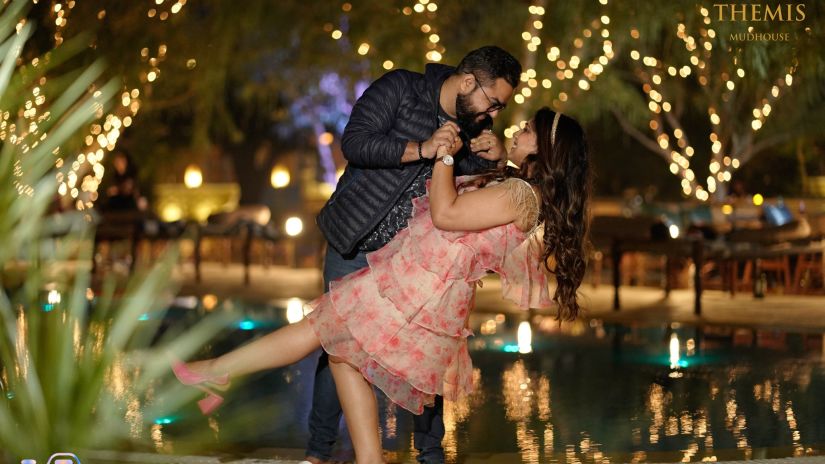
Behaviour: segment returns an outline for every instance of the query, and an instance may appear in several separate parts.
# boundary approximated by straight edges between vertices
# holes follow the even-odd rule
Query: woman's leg
[[[234,350],[216,358],[186,364],[191,370],[210,377],[214,377],[226,374],[235,377],[263,370],[289,365],[302,359],[320,347],[320,342],[307,319],[303,319],[299,322],[284,327],[268,334]]]
[[[330,368],[332,372],[348,429],[355,449],[356,459],[359,464],[384,463],[382,446],[379,433],[378,414],[376,398],[372,387],[356,369],[334,357],[330,357]]]

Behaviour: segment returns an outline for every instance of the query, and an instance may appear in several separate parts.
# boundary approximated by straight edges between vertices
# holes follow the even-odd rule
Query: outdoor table
[[[663,255],[666,257],[666,270],[665,297],[669,296],[672,286],[670,268],[672,259],[682,257],[690,258],[693,262],[696,270],[694,274],[694,313],[700,316],[702,311],[701,298],[703,289],[701,269],[706,258],[707,247],[704,240],[700,238],[685,238],[661,240],[660,241],[623,238],[613,238],[611,248],[611,252],[613,264],[613,281],[614,291],[613,308],[615,312],[620,310],[620,299],[619,290],[621,283],[621,268],[620,264],[623,253],[628,252],[639,252]]]

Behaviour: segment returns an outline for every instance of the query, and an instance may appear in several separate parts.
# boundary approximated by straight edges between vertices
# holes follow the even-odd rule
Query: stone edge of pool
[[[299,464],[301,460],[291,459],[243,458],[235,459],[226,457],[187,455],[169,455],[141,452],[91,451],[85,454],[95,462],[112,462],[159,464]],[[768,459],[762,459],[727,461],[716,461],[720,463],[735,464],[804,464],[825,463],[825,456],[808,456],[806,457],[792,457]],[[488,455],[484,458],[478,457],[469,457],[463,461],[464,463],[485,462],[495,463],[512,462],[506,458],[512,458],[513,454],[506,453]],[[300,454],[301,450],[294,450],[294,453]]]

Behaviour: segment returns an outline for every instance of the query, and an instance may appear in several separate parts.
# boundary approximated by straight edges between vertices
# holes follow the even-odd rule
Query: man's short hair
[[[469,73],[475,75],[482,85],[491,85],[497,78],[502,78],[514,88],[517,86],[521,76],[522,68],[518,60],[509,53],[501,48],[496,46],[484,46],[468,53],[461,61],[455,70],[457,74]]]

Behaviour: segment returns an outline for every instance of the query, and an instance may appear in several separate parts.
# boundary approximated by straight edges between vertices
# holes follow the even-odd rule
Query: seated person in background
[[[107,211],[142,211],[146,209],[146,200],[140,195],[137,183],[137,169],[131,158],[125,150],[118,150],[113,155],[112,167],[113,167],[105,193],[106,196],[102,204],[103,209]]]

